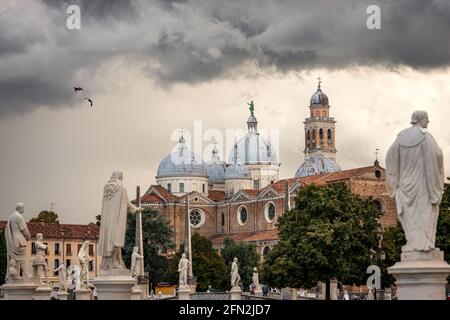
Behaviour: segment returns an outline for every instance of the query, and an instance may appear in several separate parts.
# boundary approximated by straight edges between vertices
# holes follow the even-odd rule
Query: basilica
[[[264,256],[271,252],[278,239],[276,224],[277,218],[293,206],[295,197],[301,187],[310,184],[324,184],[336,182],[345,182],[351,191],[362,196],[370,196],[382,214],[380,221],[382,226],[396,225],[396,214],[395,203],[388,197],[385,185],[385,171],[377,161],[372,165],[343,171],[337,162],[335,143],[335,120],[330,115],[329,97],[322,91],[320,79],[318,85],[309,102],[310,115],[304,122],[304,160],[290,179],[279,179],[279,164],[277,152],[268,139],[259,134],[253,101],[250,104],[250,114],[247,120],[247,133],[235,143],[226,162],[219,158],[217,147],[213,148],[210,158],[207,160],[190,151],[183,136],[181,134],[177,150],[164,158],[159,165],[156,178],[156,185],[151,185],[141,199],[141,205],[158,211],[168,219],[174,230],[174,242],[178,245],[184,241],[186,198],[188,197],[189,218],[192,232],[198,233],[210,239],[216,248],[220,248],[227,237],[255,244],[259,253]]]

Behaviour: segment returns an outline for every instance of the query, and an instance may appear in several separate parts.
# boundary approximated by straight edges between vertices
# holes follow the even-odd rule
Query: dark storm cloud
[[[407,66],[418,69],[445,67],[450,64],[450,0],[356,1],[179,1],[43,0],[30,7],[15,1],[7,0],[6,9],[0,9],[0,113],[32,110],[38,106],[70,106],[73,102],[73,96],[69,91],[78,74],[92,74],[99,65],[113,58],[126,55],[129,61],[136,59],[144,63],[141,71],[164,87],[177,83],[196,83],[240,74],[243,66],[257,66],[261,71],[268,70],[283,73],[321,67],[333,69],[359,65],[386,68]],[[79,4],[82,11],[82,29],[74,31],[65,29],[66,7],[70,4]],[[381,30],[370,30],[366,27],[367,7],[373,3],[381,7]]]

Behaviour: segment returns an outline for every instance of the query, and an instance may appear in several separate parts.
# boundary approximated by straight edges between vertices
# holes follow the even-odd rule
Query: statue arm
[[[122,190],[123,194],[122,195],[126,201],[127,205],[127,208],[128,212],[135,213],[141,210],[137,207],[132,204],[129,200],[129,198],[125,187],[123,187]]]

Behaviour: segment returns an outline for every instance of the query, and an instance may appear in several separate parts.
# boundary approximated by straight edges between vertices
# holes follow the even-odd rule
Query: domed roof
[[[319,77],[319,81],[317,90],[311,97],[310,101],[310,105],[318,105],[316,104],[323,105],[327,105],[329,104],[327,95],[321,90],[321,81]]]
[[[300,166],[296,172],[295,177],[302,177],[319,174],[329,173],[341,171],[340,166],[333,159],[326,157],[321,153],[320,153],[312,157],[305,159],[305,162]]]
[[[235,148],[237,145],[237,152],[235,157],[234,149],[229,155],[228,162],[232,163],[236,162],[246,164],[279,164],[277,154],[269,140],[262,136],[257,131],[257,126],[258,122],[256,117],[254,115],[254,106],[253,101],[249,104],[251,113],[247,121],[248,130],[247,134],[235,143]]]
[[[225,175],[225,180],[234,179],[251,179],[251,176],[250,171],[244,164],[237,161],[238,156],[237,158],[238,148],[236,143],[233,148],[233,160],[231,164],[226,168]]]
[[[208,179],[208,183],[211,184],[217,184],[224,183],[226,166],[224,162],[220,160],[219,156],[218,155],[218,151],[216,147],[212,150],[212,155],[211,160],[206,163],[207,167]]]
[[[203,161],[201,157],[190,151],[186,147],[184,138],[182,136],[179,141],[180,142],[178,150],[165,157],[160,163],[158,169],[156,178],[169,177],[208,177],[207,166]]]
[[[246,166],[241,163],[234,163],[229,165],[226,169],[225,174],[225,180],[236,179],[241,179],[239,180],[246,179],[251,179],[250,171],[249,170]]]

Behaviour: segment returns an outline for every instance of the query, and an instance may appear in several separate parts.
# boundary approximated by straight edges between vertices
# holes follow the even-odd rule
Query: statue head
[[[257,267],[254,267],[253,270],[255,272],[257,272]]]
[[[183,260],[185,257],[186,259],[186,254],[184,252],[182,255]]]
[[[37,233],[36,236],[37,241],[43,241],[43,234],[41,233]]]
[[[114,171],[111,176],[111,180],[118,180],[123,181],[123,172],[116,170],[118,171]]]
[[[426,111],[419,111],[421,110],[413,112],[413,113],[411,117],[411,124],[414,125],[419,125],[424,128],[427,128],[429,122],[428,117],[428,115]]]
[[[24,209],[25,207],[24,203],[17,203],[16,206],[16,211],[22,214],[24,213]]]
[[[90,243],[90,241],[88,240],[84,240],[82,246],[84,249],[87,249]]]
[[[138,253],[138,249],[139,250],[138,246],[134,246],[133,249],[133,253]]]
[[[236,262],[238,261],[237,257],[234,257],[233,261]]]

